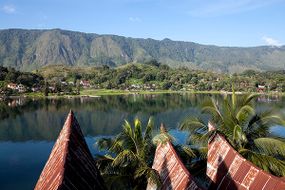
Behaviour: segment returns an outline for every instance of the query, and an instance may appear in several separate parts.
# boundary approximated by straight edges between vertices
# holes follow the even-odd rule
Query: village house
[[[259,93],[264,93],[266,89],[265,85],[258,85],[257,90]]]
[[[86,80],[81,80],[80,82],[80,86],[81,84],[84,88],[88,88],[91,87],[90,82]]]
[[[137,84],[134,84],[130,85],[128,89],[133,90],[140,90],[141,88],[141,86]]]
[[[67,86],[67,82],[65,81],[61,81],[61,84],[65,86]]]
[[[16,86],[18,87],[16,88],[18,91],[19,92],[26,92],[26,87],[24,85],[20,84]]]
[[[31,88],[32,92],[37,92],[41,90],[41,88],[39,87],[33,87]]]
[[[51,92],[55,92],[55,87],[53,86],[49,86],[49,91]]]
[[[22,84],[9,83],[7,86],[7,88],[9,88],[13,90],[17,90],[19,92],[26,92],[26,87]]]
[[[7,88],[9,88],[13,90],[16,90],[17,86],[17,84],[13,83],[9,83],[7,86]]]

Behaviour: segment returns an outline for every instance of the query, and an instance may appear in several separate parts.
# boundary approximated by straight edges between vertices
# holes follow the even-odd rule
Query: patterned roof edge
[[[260,190],[258,189],[268,190],[285,189],[285,183],[283,178],[279,178],[268,173],[259,168],[252,163],[241,156],[227,141],[222,135],[216,133],[213,137],[209,142],[208,147],[207,170],[207,175],[210,181],[210,185],[209,189],[245,189]]]
[[[202,188],[198,186],[193,177],[184,165],[177,154],[170,140],[165,140],[165,137],[162,142],[158,143],[155,154],[155,156],[152,168],[156,170],[159,174],[162,182],[162,186],[161,189],[171,189],[176,190],[185,189],[194,190],[198,190],[202,189]],[[150,181],[148,183],[147,190],[151,190],[158,189],[158,187]],[[161,133],[167,133],[167,132],[164,126],[162,124],[161,129]]]
[[[99,172],[96,167],[95,162],[92,156],[86,143],[83,135],[79,125],[72,111],[70,111],[63,127],[55,143],[47,161],[36,185],[34,190],[50,189],[52,190],[69,188],[74,189],[74,188],[79,189],[104,189],[104,184]]]

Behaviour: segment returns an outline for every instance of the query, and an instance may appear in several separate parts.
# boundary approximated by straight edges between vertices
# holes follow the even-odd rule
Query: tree
[[[159,71],[156,75],[156,80],[161,81],[163,81],[166,77],[166,73],[165,72],[161,72]]]
[[[165,82],[163,83],[161,88],[164,90],[168,90],[172,85],[172,83],[170,82]]]
[[[125,121],[122,131],[113,139],[103,138],[98,140],[97,143],[98,147],[104,150],[107,150],[109,154],[102,156],[97,156],[97,165],[106,183],[110,189],[145,189],[149,178],[151,180],[159,186],[160,186],[160,181],[158,173],[153,169],[151,167],[153,159],[155,148],[154,144],[152,142],[152,132],[154,124],[152,118],[150,118],[143,134],[142,129],[141,122],[136,118],[134,122],[134,127],[132,127],[128,121]]]
[[[79,80],[76,80],[76,94],[79,95],[80,93],[80,84]]]
[[[145,62],[145,64],[154,66],[158,67],[162,64],[157,61],[158,60],[153,59],[152,60]]]
[[[6,74],[5,81],[14,82],[16,82],[17,78],[17,73],[13,70],[11,71],[10,71]]]
[[[143,80],[144,83],[150,81],[155,80],[156,76],[152,73],[146,73],[142,80]]]
[[[280,125],[284,125],[284,120],[272,110],[256,110],[253,100],[258,96],[255,94],[244,95],[237,98],[234,91],[231,97],[227,97],[221,102],[214,99],[210,99],[204,102],[202,108],[202,113],[210,115],[210,121],[216,126],[216,130],[212,131],[208,131],[207,122],[205,120],[198,117],[190,117],[186,118],[180,127],[181,129],[190,131],[190,139],[195,142],[203,146],[207,143],[208,139],[217,132],[225,136],[228,141],[240,154],[253,163],[264,170],[278,176],[285,176],[285,139],[271,133],[272,126]]]
[[[164,64],[160,64],[159,68],[163,70],[170,70],[170,67],[169,66]]]
[[[49,85],[47,81],[45,81],[44,88],[44,96],[48,96],[49,90]]]
[[[7,72],[8,74],[8,69],[4,67],[0,66],[0,81],[4,80],[6,76]]]

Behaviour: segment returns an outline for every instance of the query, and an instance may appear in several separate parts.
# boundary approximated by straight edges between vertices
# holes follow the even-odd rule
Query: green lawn
[[[154,94],[171,93],[177,93],[177,91],[162,90],[156,91],[133,91],[117,90],[99,89],[85,89],[80,92],[80,95],[99,96],[104,95],[113,95],[130,94]]]

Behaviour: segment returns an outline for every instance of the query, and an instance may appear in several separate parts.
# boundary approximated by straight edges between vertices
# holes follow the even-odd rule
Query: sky
[[[285,44],[285,0],[0,0],[0,29],[16,28],[31,29],[46,29],[59,28],[69,30],[91,33],[104,34],[114,34],[128,37],[143,38],[151,38],[159,40],[166,38],[173,40],[186,41],[222,46],[240,46],[244,47],[265,45],[276,46],[280,46]]]

